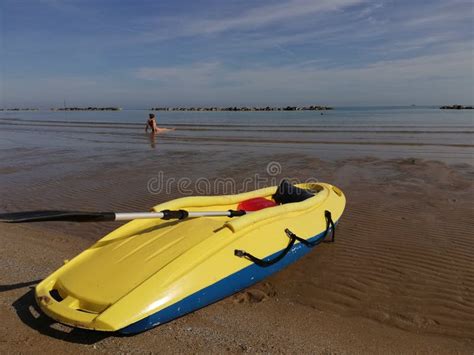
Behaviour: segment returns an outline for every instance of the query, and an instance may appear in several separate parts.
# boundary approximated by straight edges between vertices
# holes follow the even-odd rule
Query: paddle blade
[[[57,221],[89,222],[108,221],[115,221],[115,213],[111,212],[89,212],[67,211],[25,211],[23,212],[5,213],[0,215],[0,221],[8,223],[25,223],[34,222]]]

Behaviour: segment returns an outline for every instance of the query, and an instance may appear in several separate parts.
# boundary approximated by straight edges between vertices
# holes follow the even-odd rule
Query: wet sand
[[[474,168],[466,164],[449,165],[441,162],[415,159],[398,159],[354,158],[325,161],[308,151],[297,155],[266,152],[240,154],[217,150],[212,153],[184,149],[172,152],[162,146],[152,154],[135,151],[81,151],[62,149],[37,160],[38,150],[12,149],[0,168],[1,210],[9,211],[45,208],[96,210],[141,210],[180,195],[174,187],[169,194],[152,194],[146,189],[149,181],[163,170],[166,178],[188,177],[193,180],[203,176],[213,181],[219,177],[232,177],[238,185],[246,178],[255,174],[269,178],[266,167],[270,161],[281,163],[282,171],[270,178],[292,177],[301,180],[312,178],[333,183],[345,191],[348,204],[337,231],[336,243],[322,245],[298,262],[254,287],[198,311],[139,335],[128,337],[74,330],[54,323],[38,312],[33,300],[31,288],[41,279],[117,225],[113,223],[97,224],[53,223],[0,226],[0,311],[3,325],[0,329],[0,352],[32,352],[42,348],[54,352],[88,351],[125,352],[193,352],[354,353],[474,353],[474,297],[473,184]]]

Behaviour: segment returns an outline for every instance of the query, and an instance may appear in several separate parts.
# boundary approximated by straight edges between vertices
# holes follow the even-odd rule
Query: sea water
[[[318,158],[327,159],[347,158],[357,156],[370,156],[388,158],[405,158],[409,157],[453,162],[472,163],[474,149],[474,110],[442,110],[436,107],[343,107],[325,111],[211,112],[179,111],[156,111],[158,125],[175,130],[152,137],[144,132],[145,124],[149,110],[95,111],[0,111],[0,149],[24,147],[39,148],[65,146],[84,150],[89,148],[143,150],[150,148],[175,149],[188,148],[205,149],[227,149],[231,151],[247,151],[272,150],[286,152],[313,152]]]

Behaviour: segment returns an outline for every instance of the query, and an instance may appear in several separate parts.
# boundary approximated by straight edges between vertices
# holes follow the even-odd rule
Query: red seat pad
[[[262,197],[257,197],[251,199],[240,202],[238,206],[237,205],[237,210],[252,211],[256,211],[270,207],[272,207],[277,206],[276,202],[273,201]]]

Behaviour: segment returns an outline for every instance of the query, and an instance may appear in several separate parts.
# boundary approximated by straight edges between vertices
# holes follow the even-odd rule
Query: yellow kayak
[[[153,211],[179,210],[194,211],[237,210],[242,203],[254,199],[277,200],[279,204],[234,217],[210,216],[171,221],[159,219],[136,219],[113,231],[57,270],[36,286],[35,294],[37,302],[44,313],[59,322],[76,327],[105,331],[119,331],[126,334],[137,333],[169,321],[219,300],[254,284],[299,259],[325,238],[333,233],[345,207],[345,195],[336,187],[323,183],[311,183],[295,185],[306,193],[305,197],[295,199],[277,196],[279,188],[275,186],[236,195],[180,198],[155,206]]]

